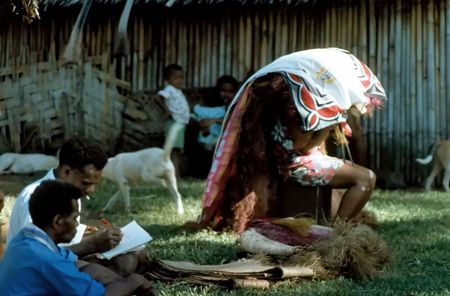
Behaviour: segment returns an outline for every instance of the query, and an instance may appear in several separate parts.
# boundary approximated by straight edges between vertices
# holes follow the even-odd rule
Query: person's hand
[[[201,128],[209,127],[209,125],[214,124],[216,122],[215,119],[202,119],[204,120],[200,120],[199,124]]]
[[[95,247],[95,252],[104,252],[109,250],[113,248],[119,244],[123,236],[122,231],[118,228],[113,227],[110,227],[99,230],[97,233],[92,234],[91,241]]]
[[[91,234],[96,232],[99,231],[98,227],[91,225],[87,225],[86,227],[85,234]]]

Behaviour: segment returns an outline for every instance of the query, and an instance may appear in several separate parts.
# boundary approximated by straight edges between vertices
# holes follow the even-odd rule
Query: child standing
[[[173,157],[177,171],[177,175],[179,175],[179,160],[184,149],[184,142],[185,128],[190,119],[190,109],[186,98],[181,89],[184,83],[184,76],[183,69],[180,65],[174,64],[170,64],[163,69],[163,77],[167,85],[157,93],[165,99],[165,103],[171,115],[171,117],[165,125],[165,132],[166,142],[163,147],[173,147]],[[168,136],[171,129],[176,131],[176,136],[173,140]]]

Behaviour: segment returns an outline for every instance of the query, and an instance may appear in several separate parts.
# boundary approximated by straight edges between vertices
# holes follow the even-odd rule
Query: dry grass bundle
[[[314,224],[315,220],[311,218],[283,218],[281,219],[272,220],[274,224],[282,225],[286,226],[293,231],[298,235],[301,237],[307,236],[310,230],[312,225]]]
[[[376,217],[375,213],[372,212],[367,210],[361,210],[351,221],[352,223],[359,224],[365,224],[372,228],[372,229],[376,229],[379,227],[379,223]]]
[[[333,130],[334,134],[333,132],[334,143],[337,145],[348,145],[348,141],[347,138],[339,125],[336,125]]]
[[[325,268],[323,264],[320,256],[318,252],[313,250],[299,249],[296,253],[290,256],[273,256],[262,254],[254,254],[249,256],[252,260],[256,260],[264,264],[271,265],[290,266],[311,268],[314,272],[314,278],[319,279],[330,279],[336,277],[337,275],[336,273]]]
[[[16,14],[20,15],[29,23],[33,22],[35,19],[39,19],[40,18],[39,13],[39,1],[37,0],[11,0],[10,3],[12,12]]]
[[[278,264],[281,266],[301,266],[311,268],[315,274],[315,278],[324,279],[329,279],[340,275],[360,279],[369,279],[375,277],[390,258],[387,246],[372,228],[364,224],[358,224],[348,223],[341,221],[336,221],[334,225],[332,236],[322,240],[303,248],[298,248],[293,254],[288,256],[262,255],[255,254],[251,256],[253,259],[272,264]]]
[[[369,227],[363,224],[353,224],[337,221],[334,226],[334,235],[328,239],[320,241],[311,248],[319,252],[323,265],[329,270],[334,271],[347,276],[362,279],[366,279],[375,277],[384,265],[390,258],[387,246],[383,240]]]
[[[330,279],[336,277],[337,273],[333,271],[326,268],[323,263],[319,252],[312,250],[308,250],[304,249],[299,251],[293,255],[289,257],[281,264],[287,266],[302,266],[310,268],[314,271],[314,277],[320,279]]]

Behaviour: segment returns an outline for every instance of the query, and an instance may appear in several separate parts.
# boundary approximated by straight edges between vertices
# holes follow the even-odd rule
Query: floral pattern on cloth
[[[271,133],[272,139],[274,143],[274,153],[278,161],[279,170],[280,174],[286,178],[292,179],[304,186],[319,186],[326,185],[329,183],[336,173],[344,164],[343,160],[325,155],[320,151],[318,147],[314,148],[310,154],[302,155],[294,150],[294,144],[293,140],[289,138],[286,127],[282,126],[278,119]]]

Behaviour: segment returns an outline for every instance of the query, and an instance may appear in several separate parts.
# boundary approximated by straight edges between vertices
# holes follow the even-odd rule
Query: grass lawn
[[[228,291],[215,287],[192,286],[184,283],[156,283],[162,295],[350,295],[450,295],[450,193],[438,192],[383,191],[377,190],[366,208],[375,212],[381,224],[378,232],[389,245],[393,260],[378,278],[368,281],[356,281],[343,278],[325,281],[289,281],[277,284],[269,290],[244,289]],[[110,214],[107,218],[117,225],[124,225],[132,219],[136,220],[156,239],[147,247],[153,257],[171,260],[184,260],[202,264],[215,264],[226,263],[237,259],[235,245],[236,236],[231,234],[220,234],[208,231],[188,234],[179,227],[187,220],[194,220],[198,216],[204,182],[193,179],[186,179],[179,183],[180,191],[183,196],[186,212],[184,216],[177,216],[174,201],[164,188],[140,187],[132,191],[132,207],[136,212],[128,216],[122,213],[121,204],[117,208],[117,214]],[[111,183],[104,182],[84,205],[89,213],[95,213],[102,207],[117,187]],[[13,199],[9,198],[9,208]]]

